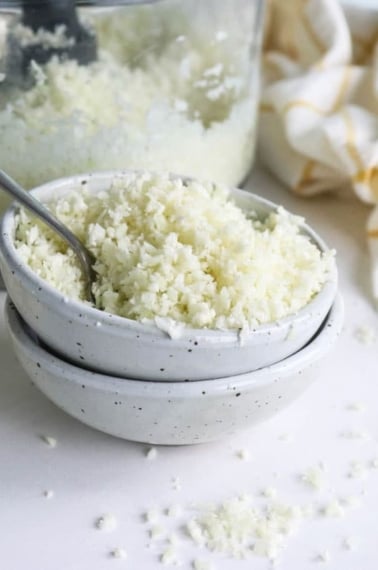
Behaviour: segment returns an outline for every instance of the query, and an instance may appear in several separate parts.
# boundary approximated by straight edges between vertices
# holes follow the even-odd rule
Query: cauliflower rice
[[[280,208],[263,220],[257,219],[253,212],[244,212],[233,203],[226,188],[215,183],[172,179],[167,175],[133,173],[122,178],[116,178],[108,191],[91,194],[83,186],[49,203],[49,208],[83,241],[96,257],[97,282],[93,286],[97,308],[117,315],[144,322],[152,321],[157,317],[169,318],[194,328],[225,329],[246,329],[293,314],[306,305],[321,288],[334,261],[334,251],[321,252],[301,231],[302,219]],[[22,209],[17,219],[16,244],[19,255],[35,272],[67,297],[78,300],[85,300],[81,271],[74,254],[53,232]]]
[[[250,53],[254,11],[250,6],[242,18],[235,12],[233,0],[228,0],[219,11],[214,0],[208,13],[195,1],[167,5],[163,3],[125,7],[118,10],[102,11],[91,17],[99,48],[97,60],[88,65],[80,65],[74,60],[61,61],[54,57],[45,65],[32,64],[31,73],[34,77],[34,85],[27,89],[0,83],[0,166],[26,188],[32,188],[50,180],[92,170],[141,169],[178,172],[235,186],[244,179],[250,167],[254,147],[258,88],[257,70],[252,65]],[[34,40],[27,28],[18,26],[15,31],[26,43]],[[64,38],[59,27],[54,41],[61,43]],[[0,208],[9,202],[0,192]],[[220,16],[215,20],[210,19],[215,13]]]

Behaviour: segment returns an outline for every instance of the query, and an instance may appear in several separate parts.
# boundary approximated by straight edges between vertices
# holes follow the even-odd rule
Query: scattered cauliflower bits
[[[205,546],[212,551],[222,552],[234,558],[243,558],[253,554],[275,560],[284,547],[286,538],[296,530],[304,515],[301,508],[289,506],[277,502],[273,502],[262,509],[254,505],[249,497],[235,497],[203,513],[199,517],[188,522],[187,527],[187,532],[194,542],[200,546]]]
[[[349,496],[342,498],[331,496],[327,504],[290,504],[278,498],[276,490],[268,486],[260,498],[245,494],[232,496],[220,502],[200,504],[180,505],[178,510],[180,515],[176,520],[175,532],[166,535],[169,527],[155,524],[148,529],[150,538],[157,545],[164,541],[165,548],[161,554],[160,561],[165,564],[179,564],[178,555],[182,554],[186,543],[178,538],[183,530],[189,539],[206,554],[213,552],[222,553],[231,559],[251,559],[256,556],[269,559],[274,565],[288,546],[290,539],[306,521],[314,522],[320,516],[326,518],[340,518],[347,514],[347,509],[361,505],[359,497]],[[146,523],[155,523],[156,519],[164,515],[169,516],[169,509],[161,507],[153,511],[154,516],[150,518],[148,510],[144,519]],[[212,568],[212,560],[207,561],[196,557],[191,563],[195,570],[203,570]],[[321,551],[314,560],[326,562],[329,558],[328,551]],[[351,550],[353,546],[351,538],[346,538],[343,543],[343,548]]]
[[[300,233],[301,218],[293,216],[281,208],[262,221],[249,217],[231,200],[225,187],[211,183],[187,182],[164,175],[144,173],[115,179],[109,191],[93,195],[77,190],[49,204],[50,209],[84,241],[97,259],[95,267],[98,277],[93,289],[97,307],[114,314],[144,322],[151,322],[157,317],[169,318],[196,328],[227,329],[247,329],[294,313],[308,303],[321,287],[333,262],[333,252],[322,253],[308,238]],[[84,299],[80,270],[71,251],[47,229],[24,212],[19,215],[16,243],[20,256],[37,274],[66,295],[78,299]]]

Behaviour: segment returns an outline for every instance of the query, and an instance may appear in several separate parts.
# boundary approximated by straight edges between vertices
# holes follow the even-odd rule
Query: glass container
[[[75,18],[95,46],[93,55],[86,58],[78,57],[71,49],[76,41],[63,18],[46,28],[37,22],[52,0],[30,0],[4,2],[0,2],[0,166],[24,186],[30,188],[58,177],[91,171],[133,168],[175,172],[236,186],[242,182],[251,167],[254,153],[259,82],[259,62],[262,31],[263,0],[156,0],[152,2],[82,2],[74,2]],[[35,11],[33,23],[24,16],[28,2]]]

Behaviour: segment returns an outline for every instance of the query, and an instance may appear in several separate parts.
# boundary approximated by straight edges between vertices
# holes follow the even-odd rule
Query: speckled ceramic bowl
[[[319,374],[325,356],[329,352],[341,331],[343,320],[343,306],[339,295],[319,333],[305,348],[281,362],[257,371],[221,379],[193,382],[178,382],[172,383],[122,379],[91,372],[63,361],[44,348],[35,335],[20,317],[13,305],[8,302],[6,309],[6,317],[15,352],[26,372],[42,392],[59,407],[82,422],[109,434],[131,440],[155,444],[190,444],[214,440],[228,435],[266,419],[285,407],[304,391]]]
[[[89,369],[123,377],[162,381],[193,380],[208,379],[245,373],[279,361],[302,348],[317,331],[332,305],[337,289],[337,272],[334,268],[322,289],[306,307],[295,314],[275,322],[260,326],[248,335],[243,336],[242,344],[236,331],[225,331],[185,329],[179,339],[173,339],[156,327],[112,315],[78,302],[68,300],[55,289],[37,276],[20,258],[13,242],[17,206],[13,206],[3,217],[0,228],[0,264],[6,286],[10,296],[23,318],[45,343],[64,358]],[[112,172],[73,177],[46,184],[33,192],[42,201],[62,195],[75,188],[80,188],[84,180],[89,191],[94,192],[108,188],[115,176],[122,177],[126,173]],[[247,211],[254,210],[263,217],[277,209],[276,205],[260,197],[241,190],[232,190],[232,197],[241,208]],[[307,225],[303,225],[303,231],[322,250],[327,249],[320,237]]]

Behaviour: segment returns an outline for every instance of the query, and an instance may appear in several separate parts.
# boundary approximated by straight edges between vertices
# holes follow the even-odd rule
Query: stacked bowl
[[[14,205],[3,216],[0,229],[0,266],[9,296],[6,306],[6,318],[14,348],[24,369],[43,393],[65,411],[90,426],[122,438],[154,444],[189,444],[214,440],[256,423],[274,414],[296,398],[316,377],[325,357],[340,333],[343,321],[343,306],[337,291],[337,270],[331,269],[321,289],[306,306],[294,314],[274,322],[258,326],[242,335],[236,331],[183,328],[178,336],[163,328],[114,315],[97,309],[86,303],[69,299],[34,273],[21,258],[15,244],[18,206]],[[33,191],[34,196],[46,203],[53,197],[63,196],[73,188],[85,184],[90,193],[107,190],[115,173],[99,173],[67,178],[47,184]],[[277,206],[258,196],[239,190],[232,190],[232,199],[242,210],[253,209],[260,217],[276,210]],[[326,245],[311,228],[303,224],[300,230],[323,252],[327,251]]]

